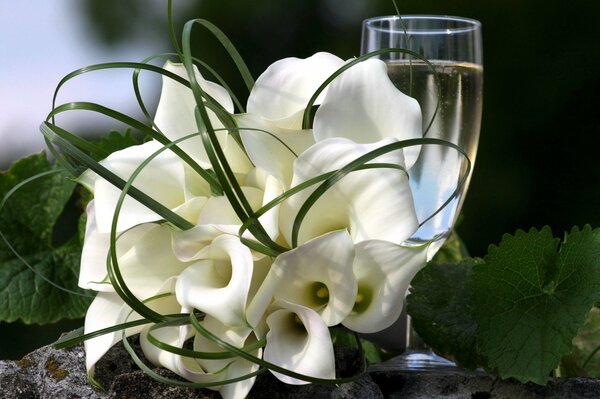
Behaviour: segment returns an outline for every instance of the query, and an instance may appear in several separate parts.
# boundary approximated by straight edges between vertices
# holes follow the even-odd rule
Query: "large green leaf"
[[[472,296],[471,281],[474,264],[481,261],[474,259],[467,259],[455,264],[430,263],[416,275],[411,284],[410,294],[407,298],[407,311],[411,317],[414,329],[424,341],[442,356],[453,359],[457,364],[463,367],[473,369],[481,364],[476,347],[476,325],[472,317]]]
[[[528,232],[518,231],[515,236],[505,235],[499,247],[491,246],[484,264],[475,266],[474,275],[474,317],[478,327],[477,334],[480,351],[487,359],[487,365],[504,378],[513,377],[523,382],[531,381],[540,384],[545,384],[551,371],[557,366],[561,358],[571,351],[571,342],[584,322],[587,313],[598,298],[600,290],[600,229],[593,230],[588,225],[582,230],[575,228],[567,235],[558,253],[557,248],[560,240],[553,238],[550,228],[546,227],[539,231],[533,229]]]
[[[56,230],[77,231],[76,221],[74,226],[68,226],[68,218],[63,219],[65,209],[74,192],[75,184],[66,173],[57,171],[56,173],[36,179],[18,189],[5,203],[0,213],[0,231],[9,244],[0,238],[0,321],[12,321],[20,319],[27,323],[51,323],[63,318],[75,318],[83,316],[90,300],[83,291],[77,288],[77,281],[81,243],[76,234],[64,243],[58,242],[56,238],[65,235]],[[25,158],[13,164],[9,170],[0,174],[0,201],[19,183],[38,174],[56,170],[43,153]],[[73,294],[57,287],[77,292]]]

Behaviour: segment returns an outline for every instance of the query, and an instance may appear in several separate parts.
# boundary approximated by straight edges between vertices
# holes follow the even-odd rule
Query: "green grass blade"
[[[246,64],[236,48],[227,36],[217,27],[209,21],[202,19],[197,19],[189,22],[196,23],[205,28],[217,38],[233,60],[249,92],[254,85],[254,80]]]
[[[292,231],[292,247],[296,247],[300,228],[303,220],[310,209],[323,194],[337,182],[349,173],[357,170],[368,162],[380,156],[390,152],[411,146],[422,145],[440,145],[449,147],[454,149],[464,156],[467,161],[467,169],[464,175],[462,176],[456,189],[447,201],[434,213],[421,223],[421,225],[432,218],[444,208],[459,193],[467,178],[470,172],[471,166],[471,162],[464,150],[458,146],[445,140],[429,138],[417,138],[391,143],[373,150],[349,163],[328,177],[306,200],[300,208],[294,220]],[[373,166],[379,168],[388,168],[395,165],[386,164]]]
[[[58,130],[64,130],[45,121],[40,128],[45,137],[51,142],[60,146],[62,150],[88,168],[118,188],[122,190],[126,182],[69,142],[54,132]],[[186,220],[152,198],[134,187],[131,187],[128,192],[129,195],[174,225],[183,230],[193,227],[193,225]]]

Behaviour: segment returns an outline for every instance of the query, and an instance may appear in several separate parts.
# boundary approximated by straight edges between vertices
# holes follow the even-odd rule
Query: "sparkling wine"
[[[483,70],[480,65],[442,61],[431,61],[432,67],[421,61],[387,61],[389,77],[402,92],[415,98],[421,106],[423,117],[423,132],[432,124],[424,137],[439,138],[455,143],[467,152],[472,167],[475,160],[481,120],[482,103]],[[461,177],[465,174],[466,164],[464,156],[449,147],[426,145],[421,147],[421,151],[417,162],[409,172],[419,222],[424,222],[443,205],[446,200],[451,197]],[[419,229],[410,239],[414,242],[422,242],[435,238],[444,238],[450,230],[460,209],[469,182],[468,178],[461,189],[460,194],[435,216],[424,224]]]

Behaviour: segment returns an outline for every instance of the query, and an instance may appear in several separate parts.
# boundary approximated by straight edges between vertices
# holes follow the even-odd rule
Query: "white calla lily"
[[[173,231],[168,225],[153,224],[144,227],[145,231],[129,249],[118,257],[118,265],[122,276],[130,291],[139,299],[147,298],[159,290],[165,282],[178,276],[190,264],[180,261],[175,255],[171,244]]]
[[[78,284],[81,288],[99,291],[115,292],[107,277],[107,258],[110,246],[110,234],[98,232],[96,222],[94,200],[91,200],[86,209],[86,216],[87,214],[85,237],[81,255],[80,270]],[[144,224],[135,227],[120,235],[117,241],[117,256],[121,256],[133,246],[141,236],[143,236],[152,225],[150,224]]]
[[[84,326],[84,333],[86,334],[117,325],[122,323],[141,319],[140,315],[136,313],[120,298],[118,294],[111,292],[99,292],[91,304],[86,314]],[[108,333],[89,339],[84,342],[84,346],[86,354],[86,367],[89,376],[93,376],[95,365],[106,352],[115,344],[122,339],[123,332],[119,331],[118,332]],[[148,301],[146,305],[156,312],[163,314],[168,314],[172,313],[174,300],[172,294]],[[173,280],[167,280],[164,284],[154,295],[171,292],[173,286]],[[139,333],[147,327],[141,326],[127,328],[124,332],[125,336],[130,336]]]
[[[210,259],[210,245],[214,239],[221,235],[228,233],[227,229],[220,228],[220,226],[212,225],[199,225],[191,229],[173,232],[173,237],[172,244],[174,252],[178,259],[184,262],[189,262],[201,259]]]
[[[387,75],[387,67],[383,61],[375,59],[369,59],[352,66],[335,79],[329,86],[325,97],[315,116],[313,127],[316,141],[321,141],[329,138],[338,137],[348,138],[358,143],[373,143],[387,137],[393,137],[400,140],[422,137],[422,119],[420,106],[416,100],[406,95],[396,88]],[[415,162],[419,152],[419,146],[405,148],[406,167],[410,168]]]
[[[331,326],[338,324],[351,312],[357,293],[357,284],[352,269],[354,254],[353,243],[347,231],[341,230],[326,234],[278,256],[272,266],[263,284],[259,289],[247,312],[248,321],[254,326],[258,325],[265,311],[272,300],[283,300],[313,309],[321,316],[326,325]]]
[[[214,196],[208,198],[199,213],[197,223],[199,225],[212,225],[216,228],[224,232],[237,235],[242,224],[231,203],[226,196]],[[256,211],[283,192],[283,188],[280,182],[272,176],[266,175],[257,178],[256,168],[251,171],[245,177],[246,182],[257,186],[241,186],[241,189],[247,200],[252,210]],[[276,239],[279,234],[278,219],[278,209],[277,207],[260,216],[259,221],[267,233],[272,239]],[[248,233],[247,237],[251,237]]]
[[[235,116],[240,132],[243,143],[249,157],[256,166],[284,183],[285,187],[289,187],[291,181],[293,169],[293,163],[297,156],[310,147],[314,142],[312,130],[295,130],[282,128],[254,114],[241,114]]]
[[[150,332],[150,326],[145,326],[140,334],[140,344],[146,358],[152,363],[158,366],[162,366],[178,374],[181,367],[180,364],[183,358],[180,356],[166,350],[161,349],[148,340],[148,334],[150,334],[159,341],[166,344],[180,348],[182,348],[191,330],[189,326],[168,327],[158,328]],[[161,314],[176,314],[181,312],[181,306],[177,301],[174,295],[169,295],[149,302],[148,305],[155,307],[158,305],[151,303],[155,302],[160,305]]]
[[[332,54],[320,52],[310,57],[303,59],[292,57],[279,60],[272,64],[260,75],[252,89],[247,104],[247,112],[264,118],[282,128],[300,130],[302,123],[302,115],[311,97],[322,83],[344,64],[343,60]],[[316,104],[320,104],[324,93],[317,100]]]
[[[298,244],[328,232],[343,228],[348,229],[355,243],[371,239],[379,239],[397,243],[403,242],[419,227],[406,171],[401,169],[404,165],[403,150],[397,150],[380,156],[368,163],[383,163],[393,165],[398,168],[382,167],[351,172],[326,191],[312,207],[304,219],[299,231]],[[358,144],[346,138],[334,138],[318,142],[300,156],[294,164],[293,187],[312,178],[338,169],[373,150],[397,141],[391,137],[372,144]],[[318,184],[316,184],[289,198],[281,204],[280,223],[282,233],[287,241],[291,244],[293,223],[299,210]]]
[[[168,280],[178,275],[188,265],[176,258],[170,243],[173,231],[166,225],[146,223],[134,227],[119,235],[116,242],[117,256],[120,271],[130,290],[139,298],[145,298],[157,291]],[[88,206],[88,217],[86,229],[86,237],[82,251],[79,285],[83,288],[107,292],[115,292],[109,281],[107,267],[107,259],[110,247],[110,234],[99,233],[95,227],[94,216],[94,200]]]
[[[410,247],[402,246],[384,241],[371,240],[358,243],[355,247],[356,255],[353,268],[358,284],[358,291],[353,310],[350,314],[341,324],[354,331],[362,333],[372,333],[380,331],[390,326],[397,320],[401,313],[406,292],[413,277],[425,266],[428,246]]]
[[[110,292],[99,292],[88,308],[85,319],[84,330],[86,334],[116,325],[123,322],[128,314],[131,310],[116,293]],[[84,341],[84,345],[86,356],[86,368],[89,376],[93,376],[95,365],[108,350],[121,339],[121,334],[115,333],[109,333]],[[126,337],[140,332],[144,328],[140,326],[129,329],[125,331]],[[140,319],[139,314],[136,317],[132,316],[129,321]]]
[[[183,271],[177,280],[176,289],[177,298],[182,307],[198,309],[216,318],[223,323],[229,325],[246,325],[245,311],[252,279],[253,269],[253,259],[251,251],[236,237],[231,235],[221,235],[213,240],[206,254],[207,258],[196,261]]]
[[[329,331],[319,314],[309,308],[284,301],[277,301],[273,306],[266,320],[269,330],[267,334],[267,344],[264,350],[264,360],[292,371],[312,377],[331,379],[335,378],[335,360],[332,341]],[[284,383],[298,385],[309,383],[303,380],[272,371],[275,376]]]
[[[198,214],[198,209],[191,211],[188,202],[193,200],[199,194],[210,195],[210,187],[205,181],[198,178],[192,178],[180,158],[167,149],[158,155],[142,170],[133,183],[134,186],[166,207],[176,212],[181,208],[185,208],[185,213],[191,215]],[[99,233],[109,233],[117,202],[121,194],[121,190],[92,172],[87,171],[81,179],[94,193],[96,222]],[[157,151],[161,149],[162,145],[154,140],[144,144],[130,147],[113,153],[101,162],[103,166],[123,179],[128,180],[139,166]],[[117,226],[119,232],[141,223],[159,220],[160,216],[128,195],[123,202]],[[203,205],[203,201],[194,201],[192,208],[198,208]]]
[[[217,382],[244,376],[258,370],[259,366],[252,362],[242,358],[235,357],[224,359],[196,359],[199,366],[208,373],[213,373]],[[257,341],[256,337],[248,327],[234,327],[226,325],[220,322],[215,318],[207,315],[200,324],[207,330],[217,336],[229,344],[239,348],[249,345]],[[210,389],[218,390],[224,399],[231,399],[246,398],[257,377],[253,377],[237,382],[215,387]],[[194,339],[194,350],[204,352],[221,352],[226,351],[220,346],[198,332]],[[262,349],[258,348],[249,353],[257,357],[261,357],[262,353]]]
[[[197,132],[198,128],[194,113],[196,106],[196,101],[190,88],[164,75],[162,89],[154,121],[159,130],[172,141],[176,140]],[[218,84],[205,80],[194,65],[194,72],[196,80],[204,92],[215,100],[229,113],[233,113],[233,102],[227,90]],[[202,167],[209,168],[210,164],[200,137],[193,137],[179,144],[179,147],[196,160]],[[189,81],[187,72],[183,64],[167,62],[163,68]],[[223,125],[212,111],[208,110],[210,121],[214,128],[222,128]],[[223,132],[218,135],[221,146],[225,146],[227,134]]]

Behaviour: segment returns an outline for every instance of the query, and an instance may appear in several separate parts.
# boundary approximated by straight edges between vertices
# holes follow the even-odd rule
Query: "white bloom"
[[[314,144],[314,140],[312,130],[298,130],[282,128],[257,115],[251,114],[234,115],[239,127],[244,147],[253,163],[258,167],[276,178],[288,189],[291,182],[292,174],[292,165],[297,156]]]
[[[236,357],[212,360],[206,359],[196,359],[197,364],[205,371],[214,375],[218,382],[243,376],[258,370],[259,366],[251,361]],[[249,328],[237,328],[225,325],[221,323],[216,319],[207,315],[200,325],[229,344],[239,348],[249,345],[257,341],[256,337]],[[246,397],[255,381],[256,377],[254,377],[234,383],[224,385],[210,389],[218,390],[224,399],[240,399]],[[194,339],[194,350],[204,352],[222,352],[226,350],[200,333],[197,333]],[[262,353],[262,349],[258,348],[249,353],[256,357],[261,357]]]
[[[422,137],[422,119],[420,107],[416,100],[406,95],[396,88],[387,75],[387,68],[383,61],[375,59],[369,59],[354,65],[340,75],[329,85],[327,93],[321,105],[315,114],[314,127],[314,134],[317,142],[330,138],[343,137],[350,139],[357,143],[373,143],[387,137],[393,137],[400,140]],[[410,168],[414,163],[419,153],[419,146],[405,148],[406,167]]]
[[[343,60],[334,55],[323,52],[319,52],[305,59],[291,57],[280,60],[270,65],[267,69],[257,80],[249,96],[247,107],[247,113],[261,116],[280,128],[300,130],[302,122],[302,115],[311,97],[322,83],[338,69],[343,65]],[[321,96],[315,104],[319,104],[323,96]]]
[[[283,188],[281,184],[278,180],[259,169],[253,167],[240,181],[241,189],[252,210],[256,211],[278,196],[283,192]],[[240,228],[242,223],[229,200],[225,195],[209,197],[198,215],[197,225],[212,225],[224,232],[231,234],[238,234]],[[276,239],[279,235],[278,222],[278,206],[263,215],[258,219],[261,224],[267,233],[272,239]],[[250,238],[250,233],[245,237]]]
[[[331,231],[347,228],[355,243],[372,239],[379,239],[397,243],[403,242],[419,227],[407,175],[404,170],[384,167],[351,172],[327,190],[312,207],[304,219],[299,231],[298,244]],[[373,144],[358,144],[343,138],[332,138],[317,143],[299,157],[294,164],[293,187],[310,179],[338,169],[373,150],[396,141],[392,137]],[[286,240],[291,244],[293,223],[298,212],[306,200],[319,184],[316,184],[287,199],[281,206],[280,223],[282,233]],[[400,167],[404,166],[403,151],[397,150],[380,156],[368,163],[386,163]]]
[[[135,187],[173,211],[186,215],[193,222],[210,193],[210,188],[207,182],[196,174],[189,171],[189,166],[185,165],[178,157],[169,150],[164,150],[142,170],[133,183]],[[81,178],[81,182],[94,193],[95,205],[95,213],[97,228],[100,233],[109,233],[117,202],[121,194],[121,190],[89,170]],[[128,180],[139,166],[149,157],[162,148],[161,144],[152,140],[144,144],[130,147],[113,153],[100,163],[122,179]],[[123,202],[116,230],[120,232],[138,224],[160,220],[160,216],[128,195]]]
[[[272,266],[270,271],[248,310],[248,320],[253,326],[257,326],[271,301],[281,300],[313,309],[320,315],[326,325],[331,326],[338,324],[351,312],[357,292],[357,284],[352,269],[354,254],[353,243],[347,231],[341,230],[326,234],[278,256]]]
[[[156,125],[166,137],[173,141],[198,132],[194,111],[196,107],[196,102],[191,89],[184,85],[166,76],[163,76],[163,85],[154,121]],[[227,90],[215,83],[205,80],[194,65],[194,72],[196,80],[204,92],[215,100],[229,113],[233,113],[233,102]],[[201,137],[193,137],[177,145],[206,169],[211,167]],[[183,64],[178,64],[167,62],[163,68],[188,80],[187,72]],[[228,135],[225,131],[221,131],[217,136],[222,147],[233,146],[233,142],[227,139]],[[207,110],[213,129],[223,128],[223,125],[212,111]]]
[[[254,267],[252,253],[237,237],[230,235],[221,235],[214,239],[205,253],[205,257],[196,261],[183,271],[177,280],[176,289],[177,298],[183,307],[197,309],[210,315],[227,325],[236,326],[246,326],[246,307],[252,281]]]
[[[412,279],[421,268],[425,266],[428,246],[424,245],[419,247],[406,247],[384,241],[370,240],[356,244],[355,248],[356,254],[353,269],[358,285],[358,291],[355,304],[352,311],[342,324],[352,330],[362,333],[371,333],[380,331],[390,326],[397,320],[401,313],[406,292]]]
[[[264,360],[298,373],[313,377],[328,379],[335,379],[335,360],[333,346],[328,328],[318,313],[309,308],[284,301],[277,301],[273,306],[266,320],[269,330],[267,334],[267,344],[264,351]],[[272,373],[280,380],[289,384],[307,384],[308,382],[273,371]]]
[[[85,320],[84,329],[84,333],[86,334],[117,325],[122,323],[141,319],[141,316],[133,311],[116,293],[110,292],[99,292],[88,309]],[[149,327],[143,326],[132,327],[127,329],[123,332],[119,331],[102,335],[89,339],[84,342],[84,346],[86,354],[86,368],[89,376],[93,376],[95,365],[106,352],[115,344],[121,340],[123,335],[130,336],[139,333]],[[154,311],[163,314],[169,314],[176,313],[181,309],[172,296],[163,296],[149,301],[145,304]],[[166,281],[163,287],[152,295],[157,295],[163,293],[168,293],[172,289],[173,281]]]

